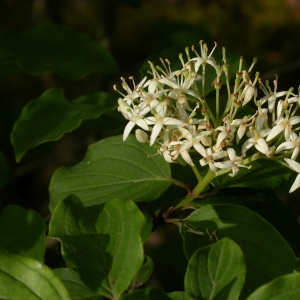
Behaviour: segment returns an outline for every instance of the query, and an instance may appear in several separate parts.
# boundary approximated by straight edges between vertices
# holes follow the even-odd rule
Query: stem
[[[220,122],[219,117],[219,89],[216,89],[216,118],[217,124],[219,127]]]
[[[202,181],[203,179],[203,178],[199,171],[195,165],[194,165],[192,166],[191,166],[198,180],[198,182]]]
[[[178,208],[186,205],[192,202],[195,198],[201,194],[204,190],[211,182],[216,176],[216,174],[209,168],[207,173],[205,177],[199,182],[193,190],[192,193],[190,193],[174,208]]]
[[[202,96],[205,97],[205,64],[203,64],[202,67]]]

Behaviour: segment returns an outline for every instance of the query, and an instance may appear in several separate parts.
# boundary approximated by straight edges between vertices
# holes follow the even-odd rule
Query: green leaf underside
[[[197,249],[209,245],[217,239],[212,235],[213,231],[217,230],[216,235],[218,239],[228,237],[235,241],[241,248],[244,254],[247,266],[247,271],[246,280],[243,292],[244,296],[247,295],[260,286],[279,276],[292,272],[299,269],[298,263],[290,247],[286,242],[274,228],[257,214],[242,206],[227,204],[221,204],[217,205],[206,205],[194,211],[184,222],[187,226],[195,231],[203,232],[206,236],[200,236],[187,231],[185,226],[181,226],[181,233],[184,239],[184,249],[188,260]],[[211,237],[207,234],[207,230],[210,233]]]
[[[168,296],[162,289],[158,288],[148,288],[144,289],[138,290],[132,293],[128,294],[123,297],[122,296],[122,300],[170,300],[170,298]]]
[[[246,272],[246,267],[243,252],[237,244],[228,238],[225,238],[220,241],[209,246],[197,250],[190,259],[185,278],[185,286],[186,294],[192,299],[198,300],[199,299],[229,299],[231,300],[238,299],[244,283]]]
[[[64,167],[59,169],[54,175],[50,184],[50,209],[53,211],[58,202],[71,194],[75,194],[81,199],[85,206],[90,206],[100,204],[112,199],[117,198],[125,200],[129,199],[136,202],[141,201],[152,201],[159,197],[171,184],[170,177],[171,177],[170,166],[161,156],[157,155],[149,159],[147,155],[153,153],[153,148],[147,145],[137,142],[135,137],[130,135],[124,143],[121,136],[114,137],[105,139],[98,142],[89,147],[86,156],[82,162],[73,167]]]
[[[98,295],[87,287],[85,285],[80,278],[79,273],[71,269],[66,268],[62,268],[60,269],[56,269],[54,270],[55,272],[62,281],[66,287],[69,293],[73,300],[100,300],[104,297]]]
[[[12,205],[4,207],[0,215],[0,249],[8,251],[16,254],[20,254],[37,260],[41,262],[43,261],[45,248],[45,237],[46,227],[43,218],[39,214],[32,210],[26,210],[19,206]]]
[[[70,132],[79,127],[83,120],[90,119],[94,119],[98,117],[102,114],[115,109],[117,105],[116,99],[108,94],[104,93],[96,93],[92,95],[82,96],[71,102],[67,101],[63,94],[63,90],[58,88],[54,88],[42,94],[39,98],[31,100],[24,108],[20,117],[15,123],[11,136],[11,141],[14,148],[16,159],[19,162],[26,152],[40,144],[50,141],[54,141],[60,139],[65,133]]]
[[[299,272],[294,274],[290,274],[282,276],[263,286],[262,286],[252,293],[246,300],[270,300],[274,299],[279,300],[298,300],[300,293],[300,276]]]
[[[0,254],[0,299],[7,299],[22,300],[26,299],[35,300],[71,300],[71,299],[64,285],[53,271],[46,266],[33,259],[10,253],[1,251]]]
[[[82,78],[90,73],[107,74],[115,74],[119,73],[118,67],[109,52],[99,43],[94,40],[88,35],[79,33],[69,27],[51,24],[43,24],[38,26],[30,31],[24,33],[18,32],[5,32],[0,37],[0,73],[4,74],[10,71],[21,70],[32,75],[39,76],[46,72],[54,72],[67,79],[75,80]]]
[[[56,208],[51,219],[49,233],[50,237],[61,239],[62,247],[62,253],[66,261],[74,264],[79,272],[82,282],[93,291],[100,295],[110,298],[117,299],[129,286],[134,276],[141,266],[143,261],[143,248],[140,236],[140,232],[145,220],[142,214],[134,203],[130,201],[112,200],[107,202],[102,209],[99,207],[91,207],[89,211],[76,196],[70,196],[62,201]]]
[[[137,289],[137,288],[145,283],[149,278],[153,272],[154,268],[154,264],[152,260],[149,256],[145,256],[145,259],[143,264],[137,273],[134,277],[131,284],[131,290]]]

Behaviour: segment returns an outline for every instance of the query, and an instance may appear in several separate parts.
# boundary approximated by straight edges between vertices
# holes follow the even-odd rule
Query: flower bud
[[[138,142],[142,143],[146,143],[148,140],[148,136],[143,130],[139,129],[138,128],[135,132],[136,140],[137,138]]]

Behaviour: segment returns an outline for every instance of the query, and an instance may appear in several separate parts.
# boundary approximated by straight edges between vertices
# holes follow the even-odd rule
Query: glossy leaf
[[[46,72],[54,72],[67,79],[78,79],[82,78],[90,73],[107,74],[117,74],[119,70],[114,60],[108,51],[98,42],[94,40],[88,35],[76,32],[70,27],[51,24],[42,24],[27,32],[5,32],[0,37],[0,72],[4,74],[18,69],[35,76],[41,75]]]
[[[249,295],[253,290],[275,278],[292,272],[299,269],[298,263],[291,249],[287,243],[274,228],[257,214],[242,206],[227,204],[206,205],[194,211],[187,219],[183,221],[184,226],[181,226],[181,233],[184,239],[184,251],[189,260],[196,250],[210,244],[218,239],[228,237],[236,242],[241,248],[244,254],[247,266],[247,272],[243,296]],[[189,228],[197,232],[203,232],[205,236],[198,235],[188,230]]]
[[[122,296],[122,300],[170,300],[170,299],[167,295],[162,289],[156,288],[146,288],[148,289],[144,289],[138,290],[132,293],[128,294],[123,297]]]
[[[86,286],[85,285],[82,281],[78,273],[74,270],[65,268],[60,268],[62,269],[56,269],[54,270],[55,272],[62,281],[66,287],[70,295],[73,300],[99,300],[103,299],[103,297],[98,295]]]
[[[185,286],[186,294],[192,299],[221,299],[219,300],[228,299],[233,300],[238,299],[244,283],[246,272],[246,266],[243,253],[240,247],[234,242],[228,238],[224,238],[218,242],[206,247],[197,250],[190,259],[185,278]]]
[[[17,162],[19,162],[26,152],[30,149],[35,147],[40,144],[50,141],[54,141],[60,139],[65,133],[70,132],[79,127],[82,121],[88,119],[94,119],[98,117],[102,114],[115,109],[117,105],[116,99],[108,94],[104,93],[96,93],[92,95],[82,96],[70,102],[64,97],[62,89],[54,88],[42,94],[39,98],[32,100],[25,106],[19,119],[15,122],[11,137],[11,141],[14,149]]]
[[[246,300],[287,300],[285,299],[292,300],[298,300],[300,293],[300,276],[299,272],[294,274],[290,274],[282,276],[259,288],[250,295]]]
[[[16,254],[20,254],[37,260],[42,262],[43,260],[45,249],[45,238],[46,226],[44,220],[38,213],[31,209],[27,210],[19,206],[11,205],[3,208],[0,215],[0,249],[8,251]]]
[[[134,136],[129,136],[127,140],[123,143],[121,135],[102,140],[89,147],[86,156],[82,162],[73,167],[63,167],[57,170],[52,179],[50,186],[50,209],[53,211],[56,205],[63,199],[71,194],[75,194],[81,199],[85,206],[90,206],[100,204],[112,199],[117,198],[125,200],[130,199],[134,201],[152,201],[159,197],[171,184],[170,177],[170,165],[160,156],[155,156],[150,159],[146,157],[154,151],[149,145],[139,143]]]
[[[7,252],[0,251],[0,299],[7,299],[22,300],[26,299],[35,300],[71,300],[71,299],[64,285],[53,271],[41,263],[33,259]]]
[[[154,268],[154,264],[152,260],[149,256],[145,256],[145,259],[143,264],[137,273],[134,277],[132,281],[130,291],[137,289],[140,286],[144,284],[149,278],[153,272]]]
[[[80,200],[75,196],[71,196],[61,201],[53,213],[49,228],[49,233],[50,237],[57,238],[62,242],[62,253],[66,261],[75,265],[80,275],[82,282],[97,294],[116,299],[128,288],[134,276],[141,266],[143,261],[143,248],[140,236],[140,231],[146,221],[134,202],[122,200],[112,200],[107,202],[104,206],[85,208]]]

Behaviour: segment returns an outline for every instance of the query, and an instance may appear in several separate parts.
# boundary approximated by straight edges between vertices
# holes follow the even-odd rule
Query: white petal
[[[124,130],[123,137],[123,141],[125,141],[133,128],[135,126],[135,122],[131,121],[129,121]]]
[[[222,142],[228,135],[226,132],[221,132],[218,136],[216,146],[218,148]]]
[[[177,119],[171,118],[169,117],[165,117],[163,123],[166,125],[177,125],[184,126],[185,124],[185,123]]]
[[[229,159],[228,161],[220,162],[215,162],[214,164],[217,168],[221,169],[225,169],[230,168],[232,167],[232,163]]]
[[[163,125],[161,124],[155,124],[155,126],[153,128],[151,135],[150,141],[150,145],[151,147],[154,143],[161,130]]]
[[[295,146],[294,142],[290,141],[286,142],[285,142],[279,145],[276,150],[275,152],[276,154],[282,151],[288,150],[294,148]]]
[[[300,116],[295,116],[291,118],[289,122],[292,126],[293,125],[296,124],[300,122]]]
[[[139,119],[136,123],[138,126],[147,131],[149,131],[149,128],[145,120],[143,119]]]
[[[281,133],[285,128],[283,125],[279,124],[275,126],[274,126],[268,136],[266,140],[267,141],[269,141]]]
[[[297,162],[291,159],[285,158],[284,159],[289,165],[292,169],[298,173],[300,173],[300,164]]]
[[[268,102],[268,108],[270,113],[272,113],[275,105],[276,99],[277,98],[273,95],[274,96],[269,97]]]
[[[235,159],[237,158],[236,155],[235,150],[233,148],[229,148],[227,149],[228,155],[229,157],[231,161],[237,160]]]
[[[182,157],[189,165],[194,166],[194,164],[188,152],[186,151],[182,151],[184,152],[180,152],[180,154]]]
[[[263,138],[259,138],[257,141],[257,144],[255,145],[256,149],[263,153],[267,156],[269,157],[269,149],[268,145],[264,139]]]
[[[298,156],[300,150],[299,147],[295,147],[295,148],[292,154],[291,158],[292,160],[296,160]]]
[[[295,190],[300,187],[300,174],[298,174],[291,188],[290,189],[289,193],[291,193]]]
[[[195,143],[197,144],[194,144],[194,148],[204,157],[206,156],[205,148],[199,143]]]

